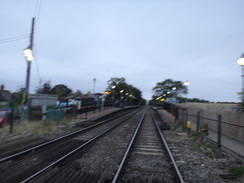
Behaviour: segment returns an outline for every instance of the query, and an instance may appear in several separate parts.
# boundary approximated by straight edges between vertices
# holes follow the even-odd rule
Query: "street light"
[[[115,98],[114,93],[115,91],[113,90],[117,87],[115,85],[111,87],[112,89],[112,102],[113,108],[115,105]]]
[[[27,102],[28,98],[29,84],[30,76],[31,62],[33,59],[32,50],[30,48],[26,48],[25,50],[24,48],[24,55],[26,59],[27,63],[27,70],[26,85],[26,89],[25,87],[26,94],[25,103]]]
[[[242,103],[244,103],[244,52],[241,57],[237,59],[237,63],[242,67]]]
[[[188,86],[190,85],[190,82],[189,81],[184,82],[184,85],[187,87]],[[188,102],[188,95],[186,96],[186,102]],[[188,94],[188,93],[187,93]]]
[[[28,115],[28,100],[29,88],[30,76],[31,62],[33,59],[32,50],[30,48],[26,48],[25,50],[24,48],[24,55],[26,59],[27,63],[27,69],[26,84],[25,90],[24,103],[24,111],[25,115],[27,112],[27,119],[29,118]]]

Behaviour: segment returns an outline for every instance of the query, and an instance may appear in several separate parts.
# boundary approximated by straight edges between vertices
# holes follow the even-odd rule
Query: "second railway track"
[[[104,121],[95,125],[92,125],[67,135],[59,138],[22,151],[4,158],[0,159],[0,172],[1,170],[0,178],[0,182],[20,182],[27,179],[34,174],[39,171],[50,165],[79,147],[80,146],[107,129],[111,128],[111,126],[116,125],[132,115],[134,112],[131,113],[127,113],[122,116],[112,120]]]

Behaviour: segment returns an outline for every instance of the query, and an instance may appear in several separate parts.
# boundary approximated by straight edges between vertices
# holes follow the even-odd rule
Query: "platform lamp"
[[[189,83],[191,82],[187,81],[183,83],[185,84],[184,85],[187,87],[191,84]],[[188,94],[187,97],[186,102],[188,102]]]
[[[237,63],[241,66],[242,70],[242,102],[244,105],[244,54],[243,52],[241,57],[237,59]]]
[[[112,100],[113,104],[112,104],[114,108],[115,104],[115,94],[114,96],[115,92],[114,89],[116,88],[115,84],[113,87],[112,85]]]

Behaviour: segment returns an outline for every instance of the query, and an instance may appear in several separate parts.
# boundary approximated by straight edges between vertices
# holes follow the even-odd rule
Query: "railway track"
[[[145,109],[112,121],[108,123],[107,127],[95,127],[81,134],[73,136],[70,140],[61,141],[58,146],[52,144],[51,148],[38,150],[32,155],[17,157],[4,161],[0,163],[0,171],[7,167],[9,168],[6,172],[14,168],[17,174],[4,174],[0,175],[0,182],[73,182],[95,183],[120,182],[183,182],[179,172],[166,144],[157,121],[153,120],[151,116],[155,111]],[[31,163],[31,167],[26,165]],[[30,167],[25,169],[25,166]]]
[[[151,110],[147,112],[144,120],[139,124],[131,141],[116,173],[113,179],[112,183],[120,182],[127,183],[134,182],[132,183],[148,182],[159,183],[163,182],[172,183],[178,182],[182,183],[184,182],[172,155],[164,138],[158,123],[159,123],[156,119],[154,111]]]
[[[109,131],[100,135],[100,138],[96,138],[96,139],[92,146],[84,149],[80,149],[76,154],[68,159],[59,163],[56,167],[51,169],[47,174],[40,176],[33,180],[32,182],[85,182],[89,183],[96,182],[110,182],[114,175],[114,171],[115,171],[123,155],[130,140],[133,135],[138,123],[141,119],[144,113],[144,110],[135,114]]]
[[[20,182],[26,180],[42,170],[49,166],[54,164],[54,162],[57,162],[68,154],[72,152],[76,149],[85,144],[91,139],[95,137],[114,126],[115,126],[122,122],[138,111],[130,113],[126,113],[122,116],[103,121],[93,125],[83,128],[82,129],[72,133],[53,140],[25,150],[14,154],[4,158],[0,159],[0,172],[1,170],[0,178],[0,182]]]

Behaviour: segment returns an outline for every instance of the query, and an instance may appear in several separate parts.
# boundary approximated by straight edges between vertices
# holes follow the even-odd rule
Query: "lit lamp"
[[[33,60],[32,50],[28,48],[24,49],[24,55],[27,61],[30,62]]]
[[[241,57],[237,59],[237,63],[242,67],[242,101],[244,104],[244,52]]]
[[[190,84],[189,80],[188,82],[187,80],[184,84],[185,86],[189,86]]]

